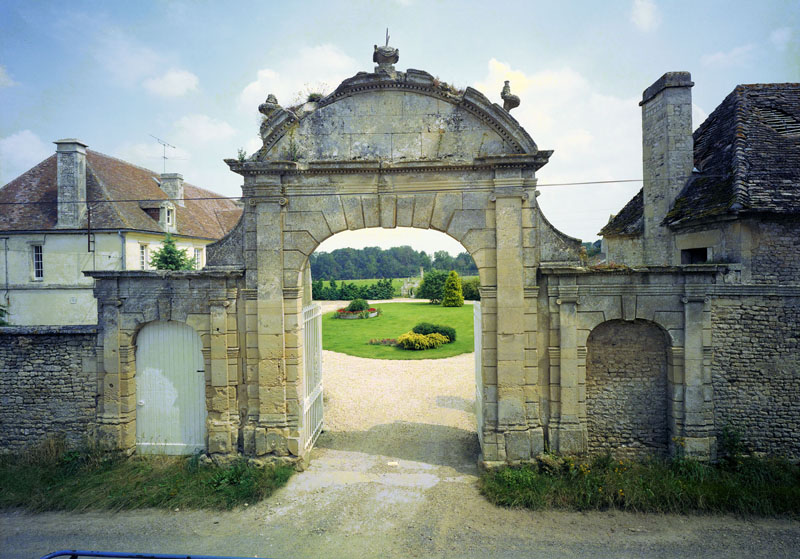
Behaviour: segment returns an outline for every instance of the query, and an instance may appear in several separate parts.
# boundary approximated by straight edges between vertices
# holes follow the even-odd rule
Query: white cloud
[[[745,65],[750,62],[754,53],[755,47],[752,43],[736,47],[728,51],[720,51],[710,54],[702,55],[701,61],[705,66],[730,67]]]
[[[0,139],[0,184],[4,184],[15,178],[40,162],[55,152],[55,147],[43,142],[32,130],[23,130]]]
[[[653,0],[633,0],[630,15],[631,22],[641,31],[645,32],[654,30],[658,28],[661,22],[661,14],[659,9]]]
[[[787,26],[773,30],[770,36],[770,41],[777,50],[784,51],[793,37],[793,30]]]
[[[12,79],[3,65],[0,65],[0,88],[10,87],[16,85],[16,82]]]
[[[159,77],[149,78],[142,83],[145,89],[154,94],[166,97],[180,97],[191,91],[196,91],[198,84],[198,77],[194,74],[186,70],[176,69],[171,69]]]
[[[699,126],[707,119],[709,115],[702,108],[697,105],[693,103],[692,106],[692,126],[693,130]]]
[[[174,124],[177,131],[177,136],[176,141],[191,145],[203,144],[225,140],[230,138],[235,135],[236,131],[233,127],[226,122],[203,114],[191,114],[183,117]]]
[[[131,86],[137,84],[143,79],[157,73],[164,63],[162,56],[149,48],[129,39],[121,32],[112,28],[105,31],[98,36],[93,49],[93,56],[114,81],[123,86]]]
[[[328,93],[344,79],[353,76],[359,69],[359,63],[334,45],[321,45],[313,47],[303,47],[295,58],[284,60],[277,69],[265,68],[258,71],[256,80],[247,85],[240,95],[240,105],[243,110],[255,112],[260,103],[264,101],[269,93],[275,94],[281,106],[289,106],[301,100],[304,95],[310,92],[321,92]],[[307,81],[309,76],[313,76],[317,81],[311,84]]]
[[[641,114],[637,95],[621,98],[602,93],[581,74],[570,68],[548,69],[532,74],[526,74],[494,59],[489,62],[488,76],[473,86],[498,101],[504,80],[510,80],[512,92],[520,97],[521,105],[511,113],[534,139],[541,150],[555,150],[548,164],[537,173],[542,193],[538,200],[547,218],[558,228],[567,234],[588,240],[593,239],[612,213],[618,212],[640,187],[641,183],[598,184],[583,186],[545,186],[553,183],[641,179]]]

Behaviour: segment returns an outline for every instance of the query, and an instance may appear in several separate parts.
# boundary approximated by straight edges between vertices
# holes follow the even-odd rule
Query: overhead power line
[[[106,199],[70,201],[65,203],[86,204],[162,202],[172,200],[181,201],[227,200],[246,200],[250,197],[242,196],[204,196],[202,197],[188,197],[177,199],[167,198]],[[409,194],[452,193],[454,189],[421,188],[413,190],[375,192],[375,190],[367,191],[312,192],[293,192],[286,196],[297,197],[306,197],[340,195]],[[551,183],[539,183],[533,188],[550,187],[579,186],[611,184],[643,183],[645,179],[615,179],[613,180],[605,180],[583,181]],[[0,202],[0,205],[54,205],[59,202],[25,201],[15,201],[11,202]],[[468,191],[480,191],[489,192],[493,191],[495,187],[468,187]],[[685,180],[690,177],[680,177],[676,179],[663,178],[651,179],[656,181]],[[723,178],[730,175],[708,175],[704,174],[703,177],[710,178]],[[750,173],[750,175],[768,174],[770,173]]]

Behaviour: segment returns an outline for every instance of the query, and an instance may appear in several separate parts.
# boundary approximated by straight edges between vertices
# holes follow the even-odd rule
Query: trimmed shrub
[[[435,349],[448,342],[447,337],[435,332],[428,334],[418,334],[412,331],[402,335],[397,338],[397,344],[407,350],[418,350]]]
[[[451,270],[445,282],[443,293],[442,306],[447,307],[460,307],[464,305],[464,298],[462,292],[461,280],[457,272]]]
[[[462,281],[462,291],[464,300],[476,301],[480,301],[480,282],[479,278],[472,278]]]
[[[456,330],[451,327],[443,325],[438,325],[424,322],[416,325],[412,330],[415,333],[425,335],[436,333],[443,335],[448,339],[448,343],[456,341]]]
[[[354,298],[349,304],[346,308],[347,311],[352,312],[361,311],[365,311],[369,309],[369,305],[367,301],[361,298]]]

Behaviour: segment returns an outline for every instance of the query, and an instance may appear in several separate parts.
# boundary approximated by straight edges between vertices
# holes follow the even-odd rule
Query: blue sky
[[[95,150],[161,171],[161,148],[150,134],[174,144],[166,171],[182,173],[189,182],[229,195],[240,194],[241,177],[230,172],[221,159],[234,156],[240,146],[250,152],[258,148],[258,104],[272,91],[285,106],[307,91],[332,90],[343,78],[372,69],[372,44],[382,42],[388,25],[392,45],[400,49],[399,69],[419,68],[460,87],[474,86],[497,102],[504,78],[523,102],[513,113],[542,149],[555,149],[549,164],[538,172],[542,194],[538,199],[548,219],[567,234],[593,241],[599,228],[641,187],[636,183],[547,188],[548,183],[641,178],[640,93],[667,70],[687,70],[692,73],[695,126],[739,83],[800,81],[800,1],[664,1],[652,0],[488,2],[457,1],[313,2],[36,2],[3,0],[0,4],[0,184],[4,184],[54,152],[53,139],[77,136]],[[322,247],[410,244],[419,249],[461,251],[461,247],[440,233],[371,231],[335,236]]]

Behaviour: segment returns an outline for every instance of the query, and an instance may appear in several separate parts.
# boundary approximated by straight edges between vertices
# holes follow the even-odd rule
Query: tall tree
[[[451,271],[448,276],[444,284],[443,292],[442,305],[444,307],[460,307],[464,305],[464,299],[462,291],[461,279],[455,271]]]
[[[416,298],[429,299],[431,304],[439,304],[442,300],[444,292],[444,284],[448,276],[447,272],[440,270],[432,270],[425,273],[424,277],[419,287],[416,292]]]
[[[159,270],[190,270],[194,268],[195,264],[194,258],[189,258],[185,250],[177,248],[175,240],[168,232],[161,248],[153,253],[150,263],[153,267]]]

